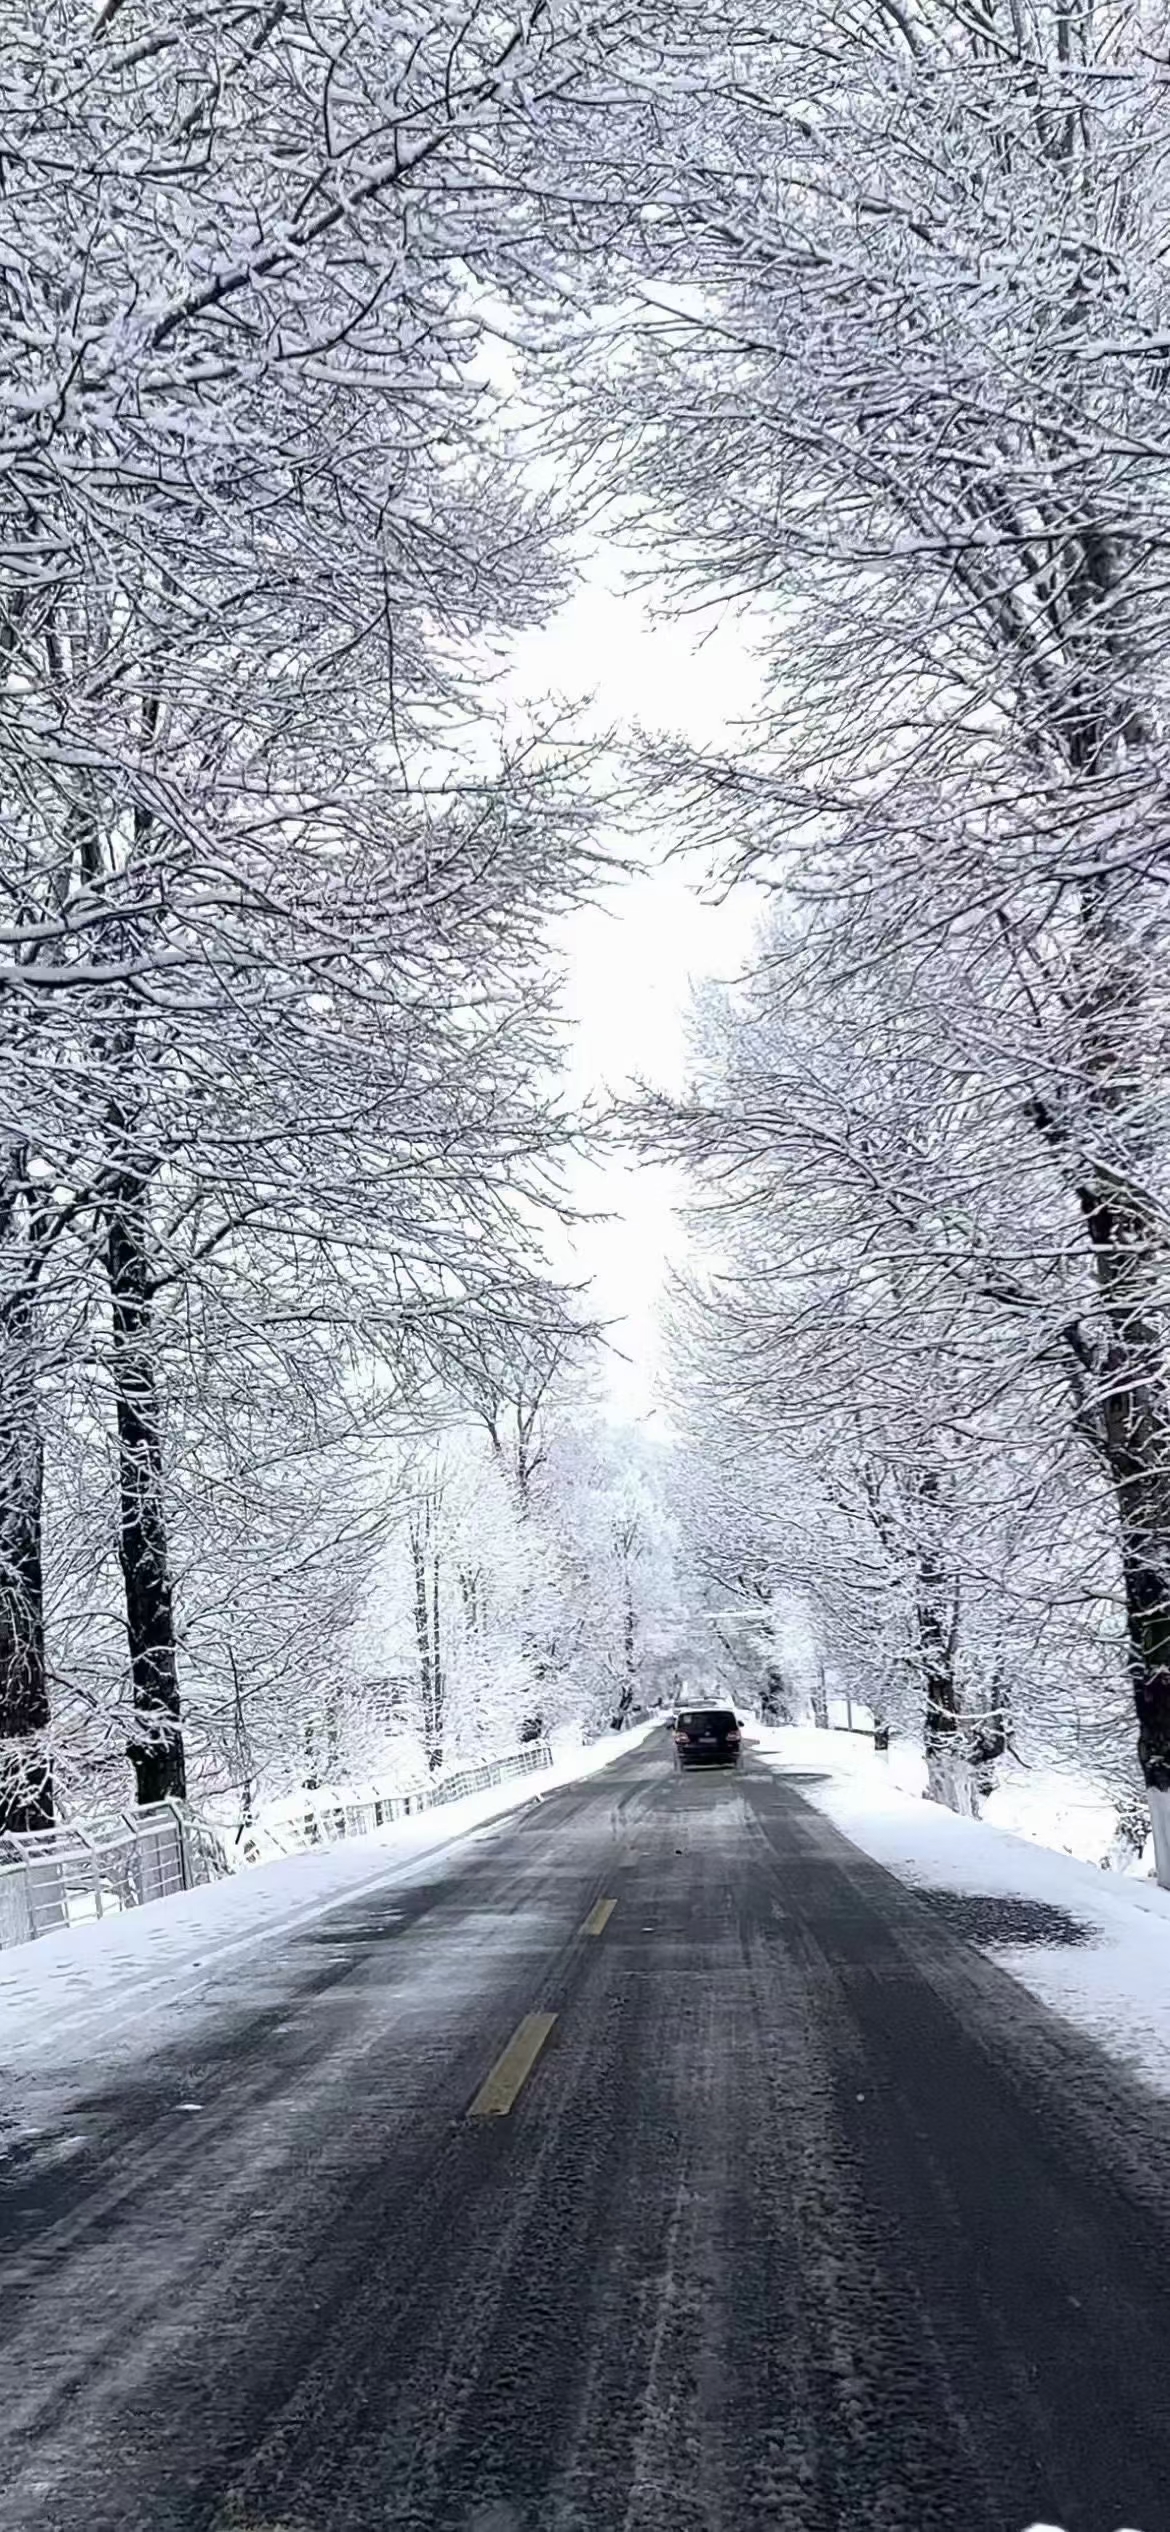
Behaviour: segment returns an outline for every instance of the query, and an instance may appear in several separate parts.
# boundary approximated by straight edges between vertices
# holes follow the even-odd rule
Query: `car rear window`
[[[737,1728],[736,1717],[728,1710],[691,1710],[680,1713],[678,1717],[679,1728],[704,1730]]]

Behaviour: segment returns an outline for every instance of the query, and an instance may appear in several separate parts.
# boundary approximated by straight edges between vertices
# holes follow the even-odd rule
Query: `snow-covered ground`
[[[799,1790],[867,1854],[911,1885],[937,1890],[1045,1903],[1085,1928],[1089,1939],[1080,1945],[1036,1942],[988,1945],[999,1963],[1063,2017],[1078,2026],[1158,2089],[1170,2094],[1170,1895],[1146,1880],[1102,1872],[1095,1865],[1009,1832],[991,1819],[967,1820],[921,1798],[922,1769],[912,1754],[896,1750],[885,1760],[861,1737],[801,1727],[753,1733],[754,1746],[769,1763],[803,1777]],[[1073,1826],[1085,1830],[1072,1795]]]
[[[23,2075],[47,2082],[64,2069],[87,2064],[106,2072],[148,2053],[154,2041],[174,2038],[176,2006],[195,2013],[203,1996],[266,1943],[371,1889],[421,1878],[450,1847],[555,1790],[599,1771],[659,1727],[648,1724],[586,1744],[577,1733],[561,1735],[552,1766],[392,1824],[377,1833],[252,1869],[223,1881],[123,1914],[62,1931],[0,1953],[0,2065],[9,2076]]]
[[[995,1790],[982,1806],[982,1817],[992,1825],[1097,1866],[1109,1858],[1110,1868],[1117,1868],[1116,1839],[1118,1820],[1114,1804],[1086,1778],[1062,1769],[1022,1763],[1010,1756],[997,1762]],[[850,1748],[860,1753],[859,1764],[874,1756],[865,1729],[872,1728],[872,1718],[861,1705],[852,1706],[848,1726],[845,1700],[828,1700],[829,1719],[836,1728],[830,1739],[843,1753],[842,1766],[848,1766]],[[885,1778],[904,1793],[923,1797],[926,1789],[926,1768],[921,1746],[895,1740],[882,1763]],[[1124,1869],[1148,1877],[1149,1863],[1129,1854]],[[845,1738],[848,1728],[857,1736],[851,1741]]]

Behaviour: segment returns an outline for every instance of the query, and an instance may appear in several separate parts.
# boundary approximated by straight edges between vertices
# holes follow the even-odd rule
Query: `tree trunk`
[[[1138,1727],[1138,1753],[1150,1807],[1157,1881],[1170,1889],[1170,1472],[1165,1455],[1170,1447],[1170,1420],[1164,1400],[1136,1388],[1131,1369],[1129,1388],[1115,1391],[1106,1401],[1105,1423],[1110,1434],[1109,1461],[1118,1507],[1126,1607],[1128,1663]]]
[[[241,1678],[233,1646],[228,1645],[227,1656],[233,1680],[233,1727],[234,1757],[240,1793],[240,1819],[236,1834],[237,1843],[253,1821],[255,1794],[254,1764],[251,1735],[245,1711]]]
[[[304,1730],[305,1748],[305,1760],[303,1782],[303,1789],[308,1792],[316,1792],[320,1787],[321,1779],[317,1751],[314,1721],[310,1719],[305,1722]]]
[[[1116,1828],[1108,1850],[1102,1859],[1102,1869],[1126,1873],[1136,1868],[1140,1862],[1150,1831],[1150,1810],[1148,1800],[1135,1790],[1124,1789],[1116,1797]]]
[[[976,1716],[967,1718],[966,1733],[968,1753],[979,1795],[986,1799],[995,1791],[997,1762],[1008,1750],[1010,1720],[1005,1670],[1003,1661],[997,1658],[987,1685],[985,1702]]]
[[[955,1664],[957,1629],[957,1596],[955,1582],[941,1553],[935,1531],[941,1489],[935,1472],[929,1471],[918,1481],[917,1496],[925,1515],[918,1551],[915,1584],[915,1619],[924,1695],[924,1745],[927,1768],[927,1798],[968,1817],[978,1809],[965,1736],[961,1728]]]
[[[1108,1472],[1117,1509],[1126,1612],[1128,1665],[1138,1727],[1138,1754],[1149,1799],[1157,1881],[1170,1888],[1170,1404],[1164,1336],[1157,1299],[1163,1266],[1160,1237],[1140,1196],[1112,1179],[1081,1184],[1078,1194],[1089,1238],[1106,1327],[1105,1341],[1095,1344],[1083,1328],[1067,1331],[1075,1353],[1079,1414]]]
[[[788,1724],[793,1720],[791,1695],[785,1675],[777,1664],[769,1663],[766,1667],[760,1703],[761,1720],[766,1724],[774,1726]]]
[[[134,1728],[128,1745],[139,1805],[186,1796],[186,1786],[169,1551],[164,1502],[160,1424],[148,1271],[146,1182],[140,1173],[120,1172],[106,1207],[106,1263],[112,1310],[112,1361],[118,1447],[120,1520],[119,1540],[134,1707]]]
[[[437,1557],[433,1565],[433,1599],[429,1586],[425,1528],[411,1526],[410,1541],[414,1581],[414,1613],[419,1665],[422,1736],[427,1768],[436,1773],[442,1766],[444,1750],[444,1717],[445,1691],[438,1634],[439,1610],[439,1570]]]
[[[623,1614],[622,1631],[623,1667],[617,1707],[612,1720],[616,1728],[623,1728],[635,1701],[635,1689],[637,1676],[636,1619],[628,1560],[623,1564]]]
[[[873,1721],[873,1744],[876,1753],[888,1755],[891,1740],[890,1699],[890,1688],[888,1680],[883,1677],[870,1690],[869,1703]]]
[[[440,1561],[437,1552],[432,1558],[432,1626],[431,1631],[432,1653],[433,1717],[431,1743],[428,1749],[428,1765],[436,1772],[441,1768],[443,1756],[443,1722],[445,1707],[445,1685],[442,1664],[442,1644],[440,1610]]]
[[[0,1304],[0,1831],[40,1830],[54,1824],[54,1799],[48,1736],[50,1718],[43,1632],[42,1532],[43,1453],[36,1380],[33,1264],[22,1226],[25,1190],[24,1154],[13,1155],[0,1185],[0,1242],[9,1249],[11,1282]]]
[[[1170,1405],[1165,1316],[1167,1245],[1159,1204],[1146,1194],[1151,1048],[1160,1043],[1147,1008],[1148,951],[1132,901],[1122,915],[1110,879],[1098,873],[1082,887],[1076,1016],[1080,1032],[1076,1069],[1083,1107],[1036,1096],[1029,1104],[1030,1119],[1069,1171],[1086,1230],[1102,1322],[1073,1320],[1062,1330],[1079,1423],[1106,1470],[1117,1509],[1126,1613],[1128,1666],[1138,1727],[1138,1753],[1149,1801],[1158,1882],[1170,1888]],[[1099,776],[1105,759],[1105,740],[1080,748],[1081,759]]]
[[[48,1738],[50,1717],[45,1665],[41,1536],[43,1455],[31,1359],[31,1298],[25,1293],[0,1307],[0,1830],[35,1830],[53,1825],[54,1801]]]

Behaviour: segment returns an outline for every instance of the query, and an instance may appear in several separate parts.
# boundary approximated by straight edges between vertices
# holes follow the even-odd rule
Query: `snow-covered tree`
[[[932,1106],[977,1108],[999,1162],[944,1225],[922,1223],[916,1262],[927,1314],[963,1279],[996,1290],[1024,1356],[1060,1367],[1067,1425],[1090,1449],[1111,1501],[1139,1748],[1164,1876],[1170,1878],[1170,1379],[1167,1360],[1166,922],[1162,840],[1168,657],[1163,589],[1170,511],[1164,348],[1170,329],[1164,252],[1165,79],[1141,14],[1026,0],[1006,14],[931,0],[862,0],[845,25],[831,0],[806,0],[767,20],[733,3],[718,20],[648,6],[627,17],[620,74],[607,86],[590,231],[616,317],[581,393],[579,431],[681,599],[749,606],[769,660],[769,700],[739,749],[720,763],[671,750],[652,769],[672,825],[801,895],[814,911],[802,953],[827,1005],[846,977],[878,974],[928,1050]]]
[[[572,1692],[598,1720],[625,1721],[632,1708],[668,1696],[670,1678],[693,1634],[694,1604],[670,1492],[670,1453],[639,1428],[606,1423],[570,1392],[549,1435],[546,1462],[533,1493],[533,1515],[546,1540],[546,1602],[541,1634],[542,1679],[548,1696]]]
[[[1086,1442],[1068,1431],[1057,1339],[1033,1353],[1033,1333],[990,1278],[968,1275],[952,1241],[978,1175],[996,1168],[965,1098],[944,1108],[923,1072],[919,1021],[867,980],[843,982],[828,1005],[796,953],[804,934],[773,924],[754,983],[702,1018],[694,1098],[659,1110],[659,1121],[691,1155],[712,1196],[704,1225],[718,1262],[692,1289],[679,1316],[679,1375],[694,1451],[705,1431],[721,1435],[723,1513],[705,1524],[711,1555],[734,1571],[737,1512],[755,1553],[742,1572],[760,1597],[795,1588],[816,1608],[826,1651],[880,1721],[922,1730],[933,1791],[966,1809],[1011,1730],[1040,1720],[1054,1730],[1052,1684],[1064,1674],[1065,1740],[1089,1703],[1105,1733],[1119,1718],[1122,1611],[1111,1583],[1107,1498]],[[1016,1241],[1032,1236],[1017,1181]]]
[[[0,1819],[33,1824],[52,1812],[43,1635],[41,1390],[60,1343],[99,1352],[115,1444],[114,1502],[131,1686],[128,1736],[140,1799],[184,1789],[172,1456],[175,1346],[202,1342],[204,1314],[294,1346],[298,1329],[378,1352],[391,1388],[424,1330],[433,1346],[470,1311],[499,1331],[522,1320],[559,1122],[549,1095],[543,924],[582,884],[583,830],[556,747],[500,726],[491,687],[503,644],[555,594],[546,521],[505,441],[480,357],[484,322],[510,289],[532,289],[524,202],[501,178],[510,135],[565,78],[558,36],[539,11],[515,24],[350,0],[320,9],[242,7],[176,19],[154,0],[115,0],[98,15],[38,0],[0,34],[7,154],[0,204],[3,829],[8,912],[0,958]]]

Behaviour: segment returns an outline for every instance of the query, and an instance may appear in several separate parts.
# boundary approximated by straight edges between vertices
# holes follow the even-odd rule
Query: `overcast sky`
[[[575,916],[567,929],[569,1014],[574,1024],[572,1080],[573,1091],[621,1091],[638,1077],[670,1089],[680,1085],[684,1069],[686,1015],[693,979],[734,975],[748,951],[756,908],[751,890],[741,889],[720,905],[703,901],[694,867],[671,860],[608,891],[602,903]],[[701,639],[676,626],[655,625],[635,596],[620,593],[620,563],[606,555],[554,625],[520,649],[520,681],[535,692],[592,693],[599,728],[635,721],[712,740],[749,707],[756,685],[754,667],[730,624]],[[614,1161],[580,1170],[573,1187],[578,1204],[613,1218],[581,1225],[556,1270],[594,1278],[597,1313],[614,1321],[608,1383],[615,1414],[638,1419],[656,1410],[661,1363],[658,1312],[669,1260],[683,1257],[685,1241],[675,1211],[685,1191],[675,1172]]]

